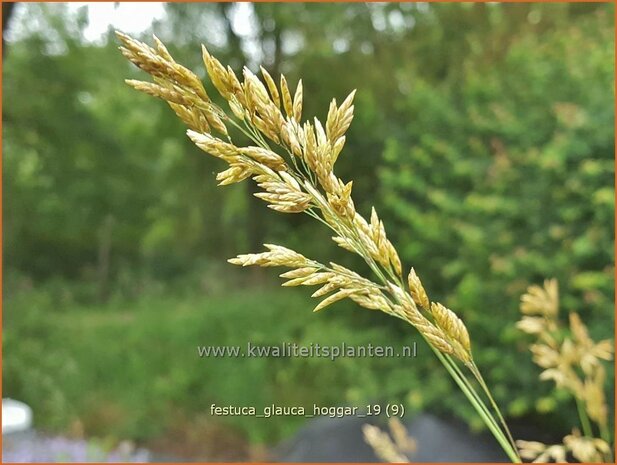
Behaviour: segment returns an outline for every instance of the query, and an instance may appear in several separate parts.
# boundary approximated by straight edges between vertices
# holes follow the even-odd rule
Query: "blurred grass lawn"
[[[348,323],[351,311],[359,315],[362,310],[339,302],[333,312],[311,313],[312,301],[296,289],[267,288],[263,291],[254,288],[217,296],[162,296],[157,293],[146,294],[134,301],[114,300],[105,305],[61,304],[52,292],[38,290],[19,293],[5,302],[4,359],[4,379],[6,391],[24,393],[22,400],[33,406],[37,428],[62,431],[72,424],[74,430],[101,437],[113,433],[117,440],[126,438],[142,441],[163,436],[188,417],[200,422],[205,417],[252,444],[275,442],[290,435],[305,419],[291,416],[263,419],[248,417],[209,417],[210,404],[264,407],[270,405],[339,405],[344,402],[360,402],[389,395],[385,381],[397,375],[394,365],[407,372],[414,360],[374,359],[274,358],[199,358],[197,345],[240,345],[244,351],[247,342],[262,345],[278,345],[285,343],[337,345],[341,343],[395,345],[403,340],[392,336],[384,325],[358,330]],[[407,343],[417,339],[409,327]],[[411,375],[399,378],[405,384],[415,376]]]

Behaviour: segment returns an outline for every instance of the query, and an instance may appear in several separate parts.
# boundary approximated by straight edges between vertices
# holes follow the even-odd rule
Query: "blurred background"
[[[369,402],[403,403],[410,415],[423,412],[456,418],[475,431],[482,423],[412,327],[344,301],[315,316],[309,291],[281,288],[274,270],[237,269],[225,261],[238,253],[257,252],[264,242],[285,245],[319,260],[333,260],[367,270],[329,240],[330,234],[307,216],[275,214],[253,196],[250,182],[218,189],[214,176],[224,166],[196,149],[184,135],[184,128],[164,103],[136,92],[123,83],[124,78],[145,78],[120,55],[112,29],[116,27],[150,42],[155,31],[178,61],[204,76],[199,43],[237,71],[245,64],[287,74],[292,86],[302,77],[305,91],[305,115],[325,118],[331,97],[340,100],[357,87],[355,118],[337,168],[341,178],[354,181],[354,201],[364,215],[375,205],[406,267],[415,266],[430,294],[462,315],[471,332],[476,359],[512,425],[534,425],[549,438],[562,438],[578,420],[572,398],[539,379],[528,350],[529,339],[516,330],[519,297],[528,285],[555,276],[560,282],[562,310],[577,310],[596,339],[614,337],[614,6],[610,4],[362,4],[27,4],[3,5],[3,396],[23,401],[33,408],[34,429],[47,437],[70,439],[107,451],[148,449],[153,457],[192,460],[265,460],[276,446],[298,435],[307,420],[292,416],[267,419],[209,416],[210,404],[265,405],[363,405]],[[244,345],[249,341],[258,344],[298,343],[399,345],[419,341],[417,359],[337,359],[198,358],[196,345]],[[613,401],[613,368],[607,377],[608,400]]]

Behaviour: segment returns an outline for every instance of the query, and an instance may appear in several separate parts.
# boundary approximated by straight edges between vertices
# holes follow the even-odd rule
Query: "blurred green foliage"
[[[532,412],[539,395],[534,382],[535,369],[530,369],[524,341],[510,323],[517,319],[519,297],[530,283],[539,283],[546,277],[557,277],[562,287],[562,311],[579,310],[598,339],[613,336],[614,244],[614,129],[613,96],[614,60],[612,19],[605,11],[582,19],[562,30],[550,30],[541,35],[519,32],[504,49],[494,51],[492,42],[479,42],[437,86],[419,70],[411,81],[407,97],[398,104],[401,115],[393,129],[395,136],[385,139],[384,162],[379,170],[381,199],[392,219],[389,227],[401,248],[403,262],[415,263],[430,293],[444,299],[467,320],[481,365],[489,368],[492,381],[499,384],[498,398],[515,415]],[[503,357],[505,347],[516,350],[516,356]],[[553,406],[556,410],[568,409],[566,402]]]
[[[396,321],[343,303],[320,316],[311,315],[308,295],[296,290],[276,290],[261,270],[234,271],[223,260],[236,254],[260,249],[263,242],[281,243],[321,260],[335,260],[369,270],[329,242],[329,235],[306,216],[274,214],[253,197],[249,183],[218,189],[213,178],[221,166],[189,144],[181,125],[162,103],[135,92],[122,83],[125,77],[144,77],[120,56],[111,32],[96,44],[84,40],[85,10],[73,15],[64,5],[21,4],[13,22],[3,67],[4,299],[4,393],[34,405],[38,426],[61,431],[78,419],[90,434],[143,439],[163,434],[176,410],[203,414],[212,402],[246,404],[360,404],[375,399],[404,402],[412,409],[452,412],[479,428],[479,422],[428,350],[406,365],[395,359],[353,360],[207,360],[196,357],[195,345],[297,342],[407,344],[416,334]],[[285,71],[293,83],[301,76],[305,87],[305,115],[325,115],[329,101],[357,88],[356,115],[337,169],[342,178],[354,180],[354,200],[362,213],[375,204],[407,267],[414,265],[432,295],[460,313],[468,324],[479,364],[509,416],[544,424],[560,438],[577,420],[571,400],[539,380],[527,350],[527,340],[514,329],[519,297],[527,285],[551,276],[560,280],[563,309],[579,311],[595,338],[613,337],[614,251],[614,25],[612,4],[263,4],[250,5],[252,33],[240,34],[233,20],[241,8],[233,4],[168,4],[166,17],[152,26],[178,60],[200,70],[199,43],[204,42],[222,60],[237,69],[262,63],[274,74]],[[230,421],[253,442],[273,442],[291,433],[300,421],[289,417],[255,424],[245,418]]]
[[[417,335],[394,339],[386,325],[353,322],[357,310],[349,303],[323,318],[316,318],[310,311],[306,295],[289,289],[271,289],[266,291],[252,288],[205,299],[201,296],[151,291],[136,301],[119,300],[86,308],[72,303],[69,297],[55,293],[52,286],[15,297],[5,318],[5,347],[8,354],[4,367],[4,391],[25,400],[35,407],[37,425],[60,431],[76,423],[90,435],[147,440],[161,435],[185,414],[209,418],[210,404],[264,407],[274,404],[281,406],[303,406],[312,413],[313,404],[333,407],[345,401],[356,405],[393,399],[403,393],[414,393],[409,409],[419,409],[426,400],[435,401],[449,390],[440,373],[430,372],[425,362],[432,354]],[[198,346],[237,346],[246,352],[248,341],[256,346],[280,346],[284,344],[341,346],[342,341],[351,346],[368,345],[392,346],[399,352],[405,344],[418,343],[418,357],[409,359],[387,358],[306,358],[198,357]],[[215,418],[244,433],[251,442],[273,442],[293,433],[305,420],[299,417],[261,418],[237,416]],[[409,385],[421,379],[442,386],[436,391],[409,390]],[[378,314],[377,323],[387,317]]]

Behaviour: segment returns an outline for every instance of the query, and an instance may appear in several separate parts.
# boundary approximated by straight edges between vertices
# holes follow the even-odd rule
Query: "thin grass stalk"
[[[446,359],[446,356],[431,346],[433,351],[470,402],[480,417],[484,422],[509,458],[514,463],[523,463],[518,454],[515,447],[511,445],[501,429],[487,408],[479,398],[477,394],[459,375],[455,369],[451,366],[451,362]]]
[[[590,438],[594,437],[592,428],[590,420],[586,412],[585,408],[579,398],[575,396],[576,405],[583,432],[584,435]]]
[[[492,395],[490,390],[476,364],[472,362],[469,368],[482,388],[488,399],[492,407],[496,413],[504,431],[505,431],[512,446],[516,449],[516,445],[508,426],[497,404]]]

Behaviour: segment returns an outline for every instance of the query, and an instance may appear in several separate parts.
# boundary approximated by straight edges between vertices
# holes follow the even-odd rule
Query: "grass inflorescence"
[[[277,82],[265,69],[261,68],[262,80],[245,67],[240,80],[229,66],[225,67],[203,47],[202,55],[209,79],[228,105],[227,111],[212,101],[199,78],[191,71],[176,62],[156,36],[152,47],[119,32],[122,52],[129,60],[152,76],[154,82],[126,81],[134,88],[165,100],[188,128],[187,135],[200,148],[229,166],[216,176],[221,186],[252,178],[262,190],[254,195],[268,203],[269,208],[281,213],[306,213],[332,230],[334,242],[344,249],[360,256],[375,274],[370,279],[335,263],[320,263],[282,246],[266,244],[266,251],[238,256],[228,261],[241,266],[287,267],[291,269],[280,276],[286,280],[284,286],[320,286],[312,295],[322,299],[315,307],[316,312],[342,299],[350,299],[362,307],[387,313],[404,321],[416,328],[432,349],[512,460],[519,463],[520,458],[506,424],[474,360],[470,335],[462,319],[454,312],[441,303],[431,300],[414,268],[405,274],[397,251],[387,236],[385,227],[374,207],[367,220],[356,210],[352,197],[353,181],[345,182],[334,173],[335,164],[345,145],[347,132],[354,115],[354,91],[339,104],[332,100],[324,123],[315,117],[312,121],[302,121],[304,92],[301,80],[292,92],[284,75]],[[238,145],[228,130],[233,127],[246,136],[252,145]]]
[[[565,335],[565,331],[559,319],[559,298],[558,285],[555,279],[545,280],[543,288],[533,284],[521,298],[520,310],[523,316],[516,326],[522,331],[535,337],[537,341],[529,347],[535,363],[545,370],[540,375],[540,380],[552,380],[557,387],[568,392],[574,397],[578,410],[582,432],[575,427],[570,434],[564,437],[562,444],[546,445],[536,441],[517,441],[522,457],[539,462],[553,460],[557,462],[565,462],[569,454],[581,462],[612,462],[611,443],[608,423],[608,408],[604,391],[606,372],[602,362],[612,360],[613,344],[610,340],[595,341],[590,337],[587,328],[576,312],[569,313],[569,334]]]

